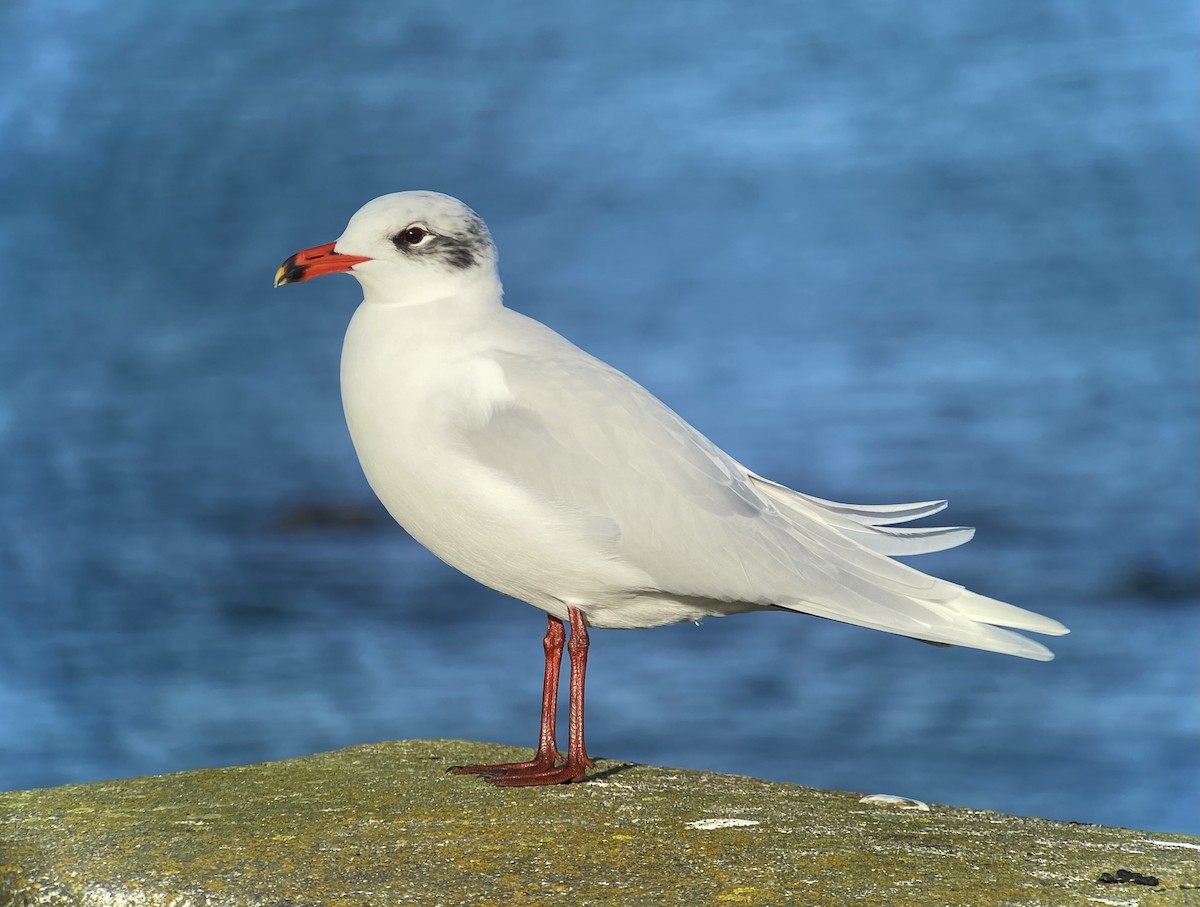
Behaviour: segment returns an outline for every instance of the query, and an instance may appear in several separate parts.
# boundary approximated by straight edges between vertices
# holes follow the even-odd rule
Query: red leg
[[[584,781],[586,769],[595,764],[587,755],[584,740],[584,697],[586,668],[589,637],[582,613],[577,609],[572,607],[567,610],[572,632],[567,647],[570,658],[571,678],[570,683],[568,728],[569,732],[568,751],[565,763],[561,766],[549,765],[538,766],[532,765],[509,768],[499,773],[486,776],[485,780],[497,786],[533,786]]]
[[[538,748],[533,759],[522,762],[496,764],[492,765],[482,764],[451,767],[448,772],[455,774],[497,774],[516,770],[529,771],[533,770],[542,771],[553,769],[559,757],[556,744],[556,727],[557,695],[561,665],[562,653],[566,636],[562,620],[548,615],[547,631],[544,641],[545,664],[539,742]]]

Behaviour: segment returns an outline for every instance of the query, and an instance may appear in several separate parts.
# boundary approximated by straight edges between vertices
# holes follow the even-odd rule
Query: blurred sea
[[[871,503],[950,497],[950,521],[980,528],[971,545],[911,563],[1071,625],[1049,665],[927,645],[823,621],[763,614],[652,631],[595,633],[589,681],[589,742],[595,754],[1072,820],[1200,834],[1200,568],[1198,564],[1198,247],[1197,11],[1177,2],[730,4],[425,4],[8,0],[0,8],[0,456],[0,789],[272,759],[392,737],[461,737],[533,745],[541,671],[542,614],[476,586],[433,559],[390,522],[363,481],[342,422],[337,381],[340,341],[359,289],[345,278],[272,293],[273,270],[292,251],[336,238],[358,205],[385,191],[431,187],[463,198],[487,219],[499,244],[509,303],[629,372],[750,468],[820,497]]]

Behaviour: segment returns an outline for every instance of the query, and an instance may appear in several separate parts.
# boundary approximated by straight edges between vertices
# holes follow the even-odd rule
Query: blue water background
[[[9,0],[0,7],[0,735],[0,789],[280,758],[380,739],[437,736],[534,743],[543,615],[463,579],[407,539],[372,499],[343,428],[337,385],[339,345],[359,289],[343,277],[272,292],[273,270],[291,251],[334,239],[359,204],[386,191],[432,187],[464,198],[488,220],[499,245],[509,302],[633,375],[750,468],[819,496],[872,503],[950,497],[952,522],[978,526],[975,542],[913,564],[1061,619],[1073,628],[1049,665],[917,642],[798,616],[754,615],[652,631],[593,634],[588,736],[594,754],[1089,822],[1200,833],[1198,481],[1197,13],[1180,2],[917,3],[422,4]]]

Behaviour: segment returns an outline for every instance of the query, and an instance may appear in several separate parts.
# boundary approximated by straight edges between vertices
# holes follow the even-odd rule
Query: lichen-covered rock
[[[524,905],[963,905],[1200,904],[1200,839],[1044,821],[933,805],[929,811],[860,801],[860,796],[738,777],[600,761],[588,784],[500,790],[470,776],[447,775],[449,764],[513,759],[518,753],[508,748],[452,741],[408,741],[370,745],[281,762],[0,794],[0,907],[46,905],[212,907],[388,907],[471,904]]]

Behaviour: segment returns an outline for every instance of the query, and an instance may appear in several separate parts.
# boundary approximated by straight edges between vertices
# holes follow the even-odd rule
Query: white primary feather
[[[969,592],[958,585],[924,574],[887,556],[938,551],[970,540],[970,528],[893,528],[940,511],[946,502],[885,505],[838,504],[796,492],[746,470],[634,381],[569,343],[544,325],[503,307],[492,245],[481,222],[458,201],[430,193],[402,193],[375,200],[354,216],[336,250],[372,259],[354,268],[366,295],[348,330],[343,355],[343,396],[348,424],[368,480],[394,517],[438,556],[487,585],[563,617],[573,605],[596,627],[643,627],[751,610],[783,608],[940,643],[962,645],[1038,659],[1053,657],[1046,648],[1001,626],[1058,635],[1067,629],[1050,618]],[[416,220],[448,241],[422,256],[395,246],[389,237]]]
[[[892,528],[893,524],[911,521],[938,513],[946,507],[946,501],[924,502],[911,504],[879,505],[844,504],[825,500],[800,493],[747,471],[750,480],[763,494],[783,509],[802,517],[822,519],[839,529],[844,534],[873,550],[890,556],[923,554],[947,549],[968,542],[974,536],[974,529],[969,527],[950,527]]]

